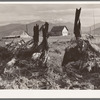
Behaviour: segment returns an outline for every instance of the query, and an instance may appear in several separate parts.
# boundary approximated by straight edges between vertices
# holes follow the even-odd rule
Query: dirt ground
[[[66,37],[50,37],[49,40],[50,41],[49,44],[50,47],[49,52],[50,60],[47,62],[54,64],[50,67],[55,69],[52,69],[56,71],[54,72],[58,72],[55,74],[58,74],[62,72],[62,67],[61,65],[65,51],[65,49],[68,45],[68,40],[69,42],[72,38],[73,39],[75,38],[70,36],[68,37],[64,36]],[[83,73],[83,75],[82,79],[78,79],[78,80],[73,78],[70,80],[65,74],[65,77],[61,79],[62,83],[59,85],[61,85],[60,87],[60,88],[63,87],[67,89],[99,89],[100,87],[100,83],[99,85],[100,81],[100,73]],[[93,40],[91,40],[92,43],[97,44],[100,48],[100,36],[95,36]],[[68,87],[65,85],[64,87],[64,85],[65,84],[69,85],[68,86]],[[63,75],[62,77],[64,76],[64,72]],[[65,81],[67,82],[62,82]],[[62,86],[61,84],[63,84]]]
[[[86,73],[81,73],[76,70],[69,67],[68,71],[70,72],[68,75],[68,72],[64,72],[62,67],[61,65],[63,60],[64,52],[65,54],[65,49],[68,45],[68,42],[72,39],[74,39],[74,37],[68,36],[57,36],[53,37],[49,37],[48,41],[49,45],[49,54],[48,52],[49,57],[47,63],[47,68],[45,71],[41,66],[41,65],[39,66],[38,71],[34,71],[37,69],[34,67],[34,63],[30,60],[20,60],[18,64],[13,66],[13,70],[12,68],[10,74],[1,74],[0,79],[0,89],[48,89],[46,90],[53,89],[57,89],[55,90],[62,89],[70,89],[75,90],[73,89],[85,90],[89,89],[93,90],[96,89],[100,89],[100,72],[89,73],[85,72]],[[99,38],[100,36],[98,36],[93,39],[95,40],[91,40],[91,41],[99,46],[100,46],[100,42]],[[1,63],[0,64],[1,67],[4,66],[6,67],[5,63],[8,61],[5,61]],[[42,39],[40,36],[40,43]],[[73,72],[75,72],[78,74],[73,74]],[[0,71],[2,71],[1,68]],[[32,69],[33,68],[35,69]]]

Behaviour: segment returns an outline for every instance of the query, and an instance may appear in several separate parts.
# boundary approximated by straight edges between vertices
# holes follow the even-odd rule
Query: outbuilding
[[[8,44],[13,41],[13,42],[17,42],[22,40],[26,42],[32,39],[33,38],[29,35],[27,34],[29,33],[24,32],[26,31],[20,30],[18,31],[13,31],[10,35],[2,37],[2,40],[4,40],[6,45],[7,44]]]
[[[70,33],[68,33],[68,28],[65,26],[55,26],[51,29],[50,34],[52,36],[66,36]]]

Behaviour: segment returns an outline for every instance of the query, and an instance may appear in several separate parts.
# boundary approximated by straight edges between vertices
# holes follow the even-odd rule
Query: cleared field
[[[49,37],[48,39],[49,47],[49,51],[48,53],[49,57],[47,61],[47,69],[45,72],[41,72],[45,70],[44,69],[42,70],[41,71],[42,67],[40,64],[38,70],[41,70],[39,71],[34,71],[35,69],[34,62],[30,60],[19,60],[18,66],[14,65],[14,71],[10,75],[12,76],[8,76],[8,74],[2,74],[2,85],[1,85],[3,89],[38,89],[86,89],[100,89],[100,73],[83,73],[82,76],[78,72],[77,70],[72,70],[74,69],[73,68],[69,66],[68,68],[69,68],[67,72],[64,72],[63,69],[62,63],[64,54],[65,52],[65,48],[70,44],[69,41],[75,37],[73,36],[56,36],[52,37]],[[100,43],[100,36],[95,37],[92,41],[91,39],[91,41],[99,45]],[[20,74],[16,68],[17,67],[21,69],[19,69],[21,73]],[[42,37],[39,37],[40,42],[41,44],[42,38]],[[4,64],[1,68],[4,66],[6,68],[5,62],[4,60]],[[76,71],[77,71],[77,73],[78,74],[72,74]],[[33,70],[32,70],[28,68],[33,68]],[[17,79],[16,76],[17,75],[19,75]],[[19,84],[19,85],[15,83],[18,82]],[[19,80],[23,80],[22,82]],[[75,76],[74,75],[77,75],[77,77]],[[37,66],[36,67],[37,69]],[[16,74],[15,73],[16,71]],[[71,76],[68,76],[69,75]]]

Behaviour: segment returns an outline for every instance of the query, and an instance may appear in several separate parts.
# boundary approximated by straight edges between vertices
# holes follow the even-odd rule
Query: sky
[[[100,23],[100,4],[0,4],[0,25],[5,24],[19,22],[24,23],[22,22],[35,21],[39,20],[46,21],[54,23],[58,23],[61,22],[63,23],[70,22],[74,23],[75,14],[75,10],[76,8],[80,8],[80,7],[82,8],[81,13],[80,19],[82,24],[82,26],[86,27],[89,26],[93,25],[94,23],[97,24],[95,23]]]

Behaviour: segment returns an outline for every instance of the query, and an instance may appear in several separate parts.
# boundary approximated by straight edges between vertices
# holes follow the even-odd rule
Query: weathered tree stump
[[[76,39],[76,40],[69,41],[68,47],[65,49],[65,53],[63,59],[62,64],[64,71],[67,71],[68,67],[74,68],[81,71],[86,71],[90,72],[95,71],[99,71],[98,69],[100,65],[98,64],[98,60],[96,60],[96,58],[100,58],[100,48],[96,45],[91,43],[87,40],[81,38],[81,25],[80,20],[79,16],[80,18],[81,7],[78,11],[78,9],[76,9],[75,19],[74,28],[74,32]]]
[[[33,40],[34,41],[34,45],[38,45],[39,39],[39,25],[36,24],[36,27],[35,25],[33,29],[34,33]]]
[[[81,36],[81,24],[80,19],[81,7],[80,9],[76,9],[75,17],[74,28],[74,32],[76,39],[80,38]]]
[[[41,52],[40,60],[41,58],[44,64],[45,63],[46,63],[48,56],[48,52],[49,46],[48,45],[47,36],[49,25],[47,22],[43,25],[42,29],[43,39],[39,46],[37,47],[37,51],[40,52]]]

